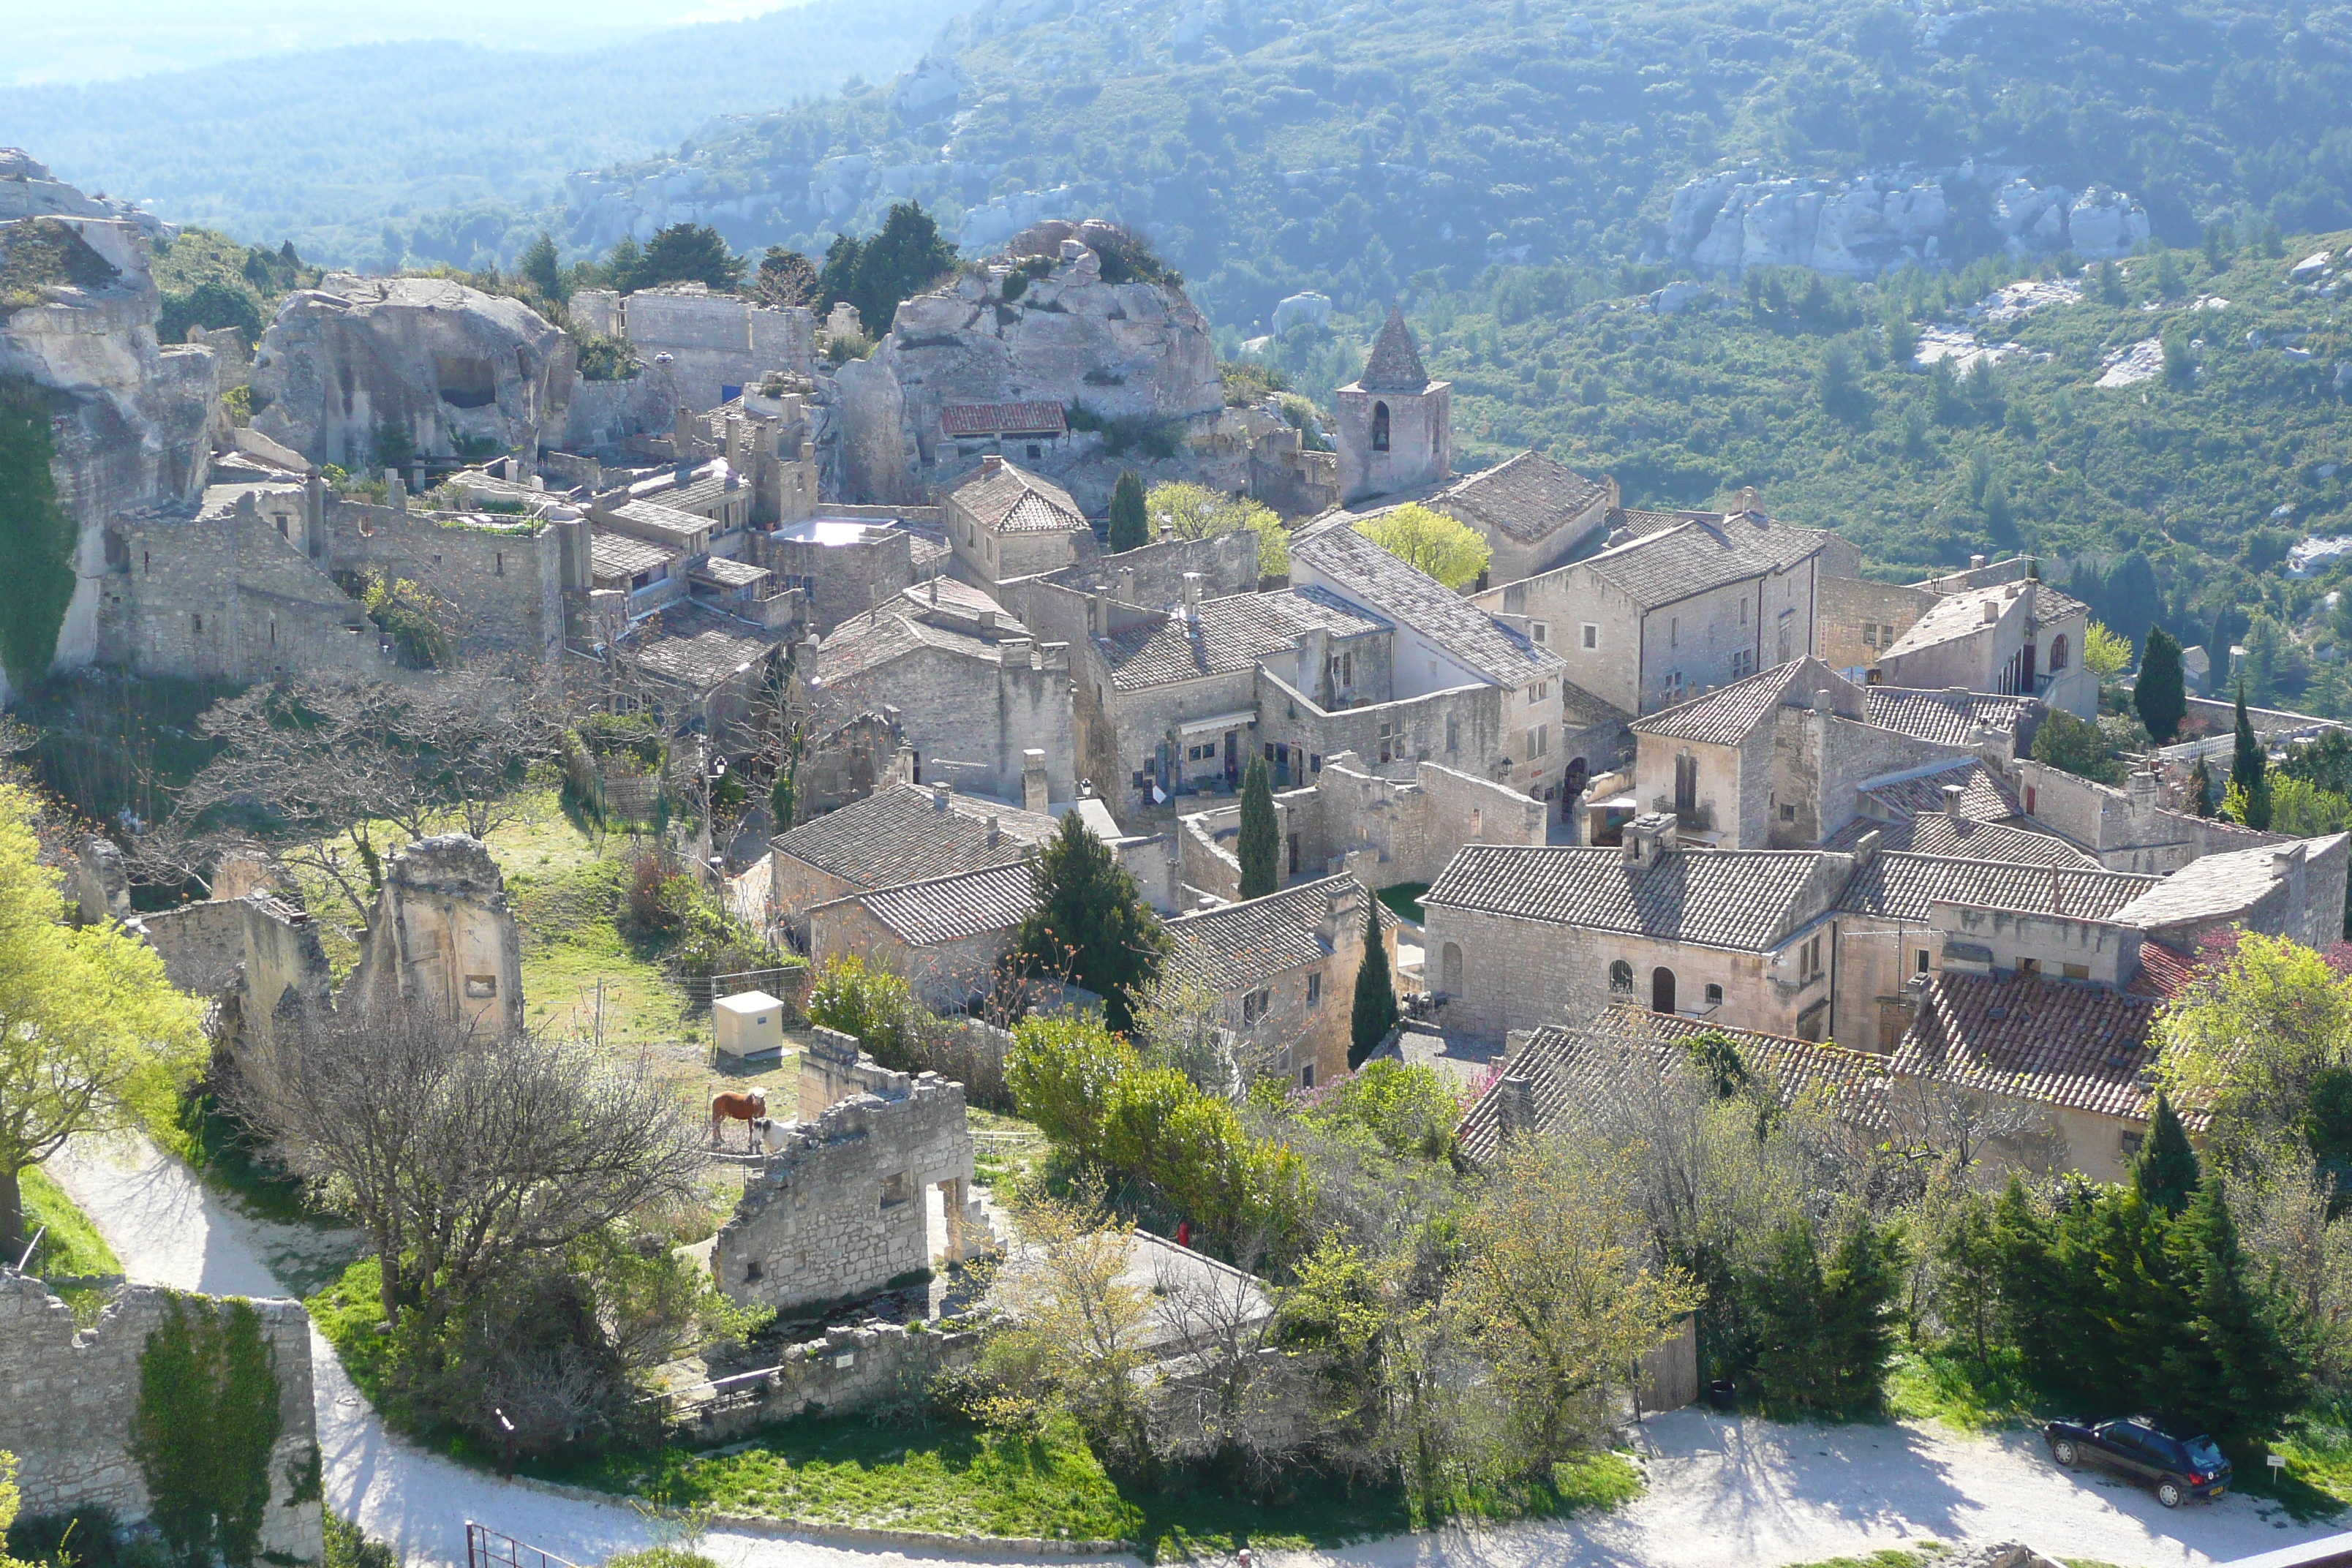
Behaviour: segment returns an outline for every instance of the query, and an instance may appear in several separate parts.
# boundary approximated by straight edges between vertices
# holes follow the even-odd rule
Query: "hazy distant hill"
[[[0,144],[22,144],[71,183],[142,201],[173,221],[207,224],[249,241],[293,239],[305,257],[359,264],[401,258],[468,264],[478,251],[511,255],[506,230],[558,196],[564,174],[669,148],[715,115],[769,109],[904,69],[967,0],[816,0],[747,22],[668,29],[620,45],[573,53],[497,50],[454,45],[368,45],[82,87],[0,89]]]

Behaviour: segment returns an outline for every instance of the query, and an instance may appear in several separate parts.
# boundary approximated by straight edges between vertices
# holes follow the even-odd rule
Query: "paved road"
[[[1565,1521],[1393,1539],[1328,1553],[1271,1554],[1268,1568],[1767,1568],[1932,1537],[1948,1542],[2024,1538],[2048,1552],[2139,1568],[2191,1568],[2323,1535],[2244,1497],[2167,1512],[2144,1492],[2056,1472],[2026,1434],[1979,1438],[1915,1426],[1797,1426],[1686,1409],[1646,1423],[1648,1492],[1625,1510]],[[626,1505],[563,1496],[488,1477],[419,1449],[386,1431],[314,1332],[315,1378],[328,1500],[417,1564],[463,1562],[463,1522],[472,1518],[582,1564],[651,1541],[653,1531]],[[108,1151],[74,1147],[50,1171],[98,1226],[132,1279],[217,1293],[283,1295],[268,1261],[294,1245],[201,1187],[184,1167],[141,1142]],[[703,1550],[730,1568],[876,1568],[960,1559],[719,1531],[704,1538]]]

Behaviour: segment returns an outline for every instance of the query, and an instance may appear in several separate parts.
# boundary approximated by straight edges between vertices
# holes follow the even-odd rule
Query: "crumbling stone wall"
[[[740,1303],[769,1305],[785,1313],[871,1293],[930,1265],[926,1214],[928,1188],[941,1186],[948,1225],[950,1261],[959,1261],[977,1249],[986,1224],[969,1194],[973,1162],[963,1087],[929,1073],[912,1078],[882,1068],[859,1053],[855,1038],[820,1028],[801,1057],[801,1119],[786,1126],[717,1238],[710,1263],[717,1286]]]
[[[499,869],[486,845],[464,834],[446,834],[413,843],[388,862],[367,942],[344,994],[364,1009],[382,1008],[402,996],[424,1001],[447,1017],[464,1020],[498,1037],[519,1033],[523,1026],[519,939]]]
[[[163,959],[168,979],[182,990],[223,1001],[223,1037],[236,1044],[266,1029],[280,1016],[326,1010],[330,1003],[331,973],[318,932],[308,913],[263,891],[207,900],[130,919],[129,929],[145,939]]]
[[[588,526],[579,520],[518,521],[491,528],[447,522],[431,513],[338,501],[324,507],[322,566],[331,573],[379,568],[421,584],[437,600],[456,653],[460,661],[483,656],[519,655],[551,661],[560,655],[564,626],[564,593],[584,594],[592,586]]]
[[[125,1524],[147,1521],[152,1505],[144,1479],[131,1452],[131,1426],[140,1392],[140,1361],[150,1335],[164,1322],[172,1292],[148,1285],[123,1287],[92,1329],[77,1332],[70,1310],[37,1281],[0,1268],[0,1448],[16,1456],[24,1513],[31,1517],[91,1505],[110,1507]],[[324,1556],[309,1323],[301,1305],[289,1300],[251,1302],[273,1359],[279,1396],[279,1435],[269,1457],[270,1499],[257,1544],[271,1563],[314,1564]],[[184,1299],[200,1310],[222,1310],[227,1304],[203,1296]]]
[[[697,1444],[724,1442],[760,1427],[797,1415],[853,1411],[903,1394],[919,1397],[938,1373],[971,1364],[982,1347],[982,1337],[976,1330],[950,1332],[913,1331],[903,1324],[878,1321],[828,1328],[822,1338],[790,1346],[779,1364],[722,1378],[680,1401],[669,1413],[673,1427],[689,1435]]]

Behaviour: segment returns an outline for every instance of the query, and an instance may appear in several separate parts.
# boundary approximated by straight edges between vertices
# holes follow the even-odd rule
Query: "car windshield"
[[[2211,1438],[2206,1436],[2199,1436],[2183,1440],[2182,1444],[2192,1465],[2200,1469],[2214,1469],[2225,1465],[2226,1460]]]

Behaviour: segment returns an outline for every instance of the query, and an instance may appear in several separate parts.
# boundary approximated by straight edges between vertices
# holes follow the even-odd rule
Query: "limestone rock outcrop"
[[[2149,237],[2148,215],[2122,194],[2096,184],[2078,195],[2057,185],[2037,186],[2023,173],[1961,166],[1953,170],[1866,172],[1844,181],[1766,177],[1753,166],[1694,179],[1677,189],[1669,200],[1668,247],[1674,254],[1704,269],[1730,271],[1760,266],[1801,265],[1839,277],[1867,278],[1914,262],[1932,262],[1949,253],[1955,240],[1955,208],[1986,195],[1991,226],[2010,253],[2019,257],[2070,251],[2089,261],[2124,256]]]
[[[824,419],[818,438],[829,493],[885,504],[919,502],[950,489],[996,448],[1065,486],[1089,512],[1102,509],[1121,468],[1145,477],[1214,480],[1232,489],[1251,485],[1250,463],[1280,464],[1271,447],[1297,434],[1263,410],[1227,410],[1206,321],[1177,286],[1137,279],[1106,282],[1104,255],[1122,244],[1113,225],[1052,221],[1024,231],[1003,254],[937,289],[904,300],[875,353],[819,384]]]
[[[574,347],[569,336],[520,302],[439,279],[369,279],[336,272],[317,289],[294,292],[282,302],[257,348],[253,365],[254,427],[318,462],[357,468],[401,455],[465,456],[522,449],[528,456],[562,439],[575,373]]]
[[[90,195],[68,184],[54,179],[51,170],[20,148],[0,146],[0,223],[33,216],[52,216],[120,220],[131,223],[152,237],[172,232],[173,227],[131,203],[101,195]]]
[[[37,302],[0,310],[0,374],[22,376],[59,395],[51,468],[61,503],[77,525],[76,590],[58,633],[56,667],[75,668],[89,663],[98,651],[98,578],[104,570],[104,525],[112,515],[193,500],[203,487],[217,420],[218,363],[208,346],[161,344],[155,332],[161,300],[152,277],[149,226],[131,217],[91,216],[68,210],[79,205],[107,208],[47,179],[45,171],[12,150],[0,150],[0,216],[21,208],[34,215],[0,222],[0,247],[36,236],[71,253],[63,276],[41,287]],[[28,167],[41,172],[43,182],[9,174]],[[7,677],[0,673],[0,700],[7,695]]]

